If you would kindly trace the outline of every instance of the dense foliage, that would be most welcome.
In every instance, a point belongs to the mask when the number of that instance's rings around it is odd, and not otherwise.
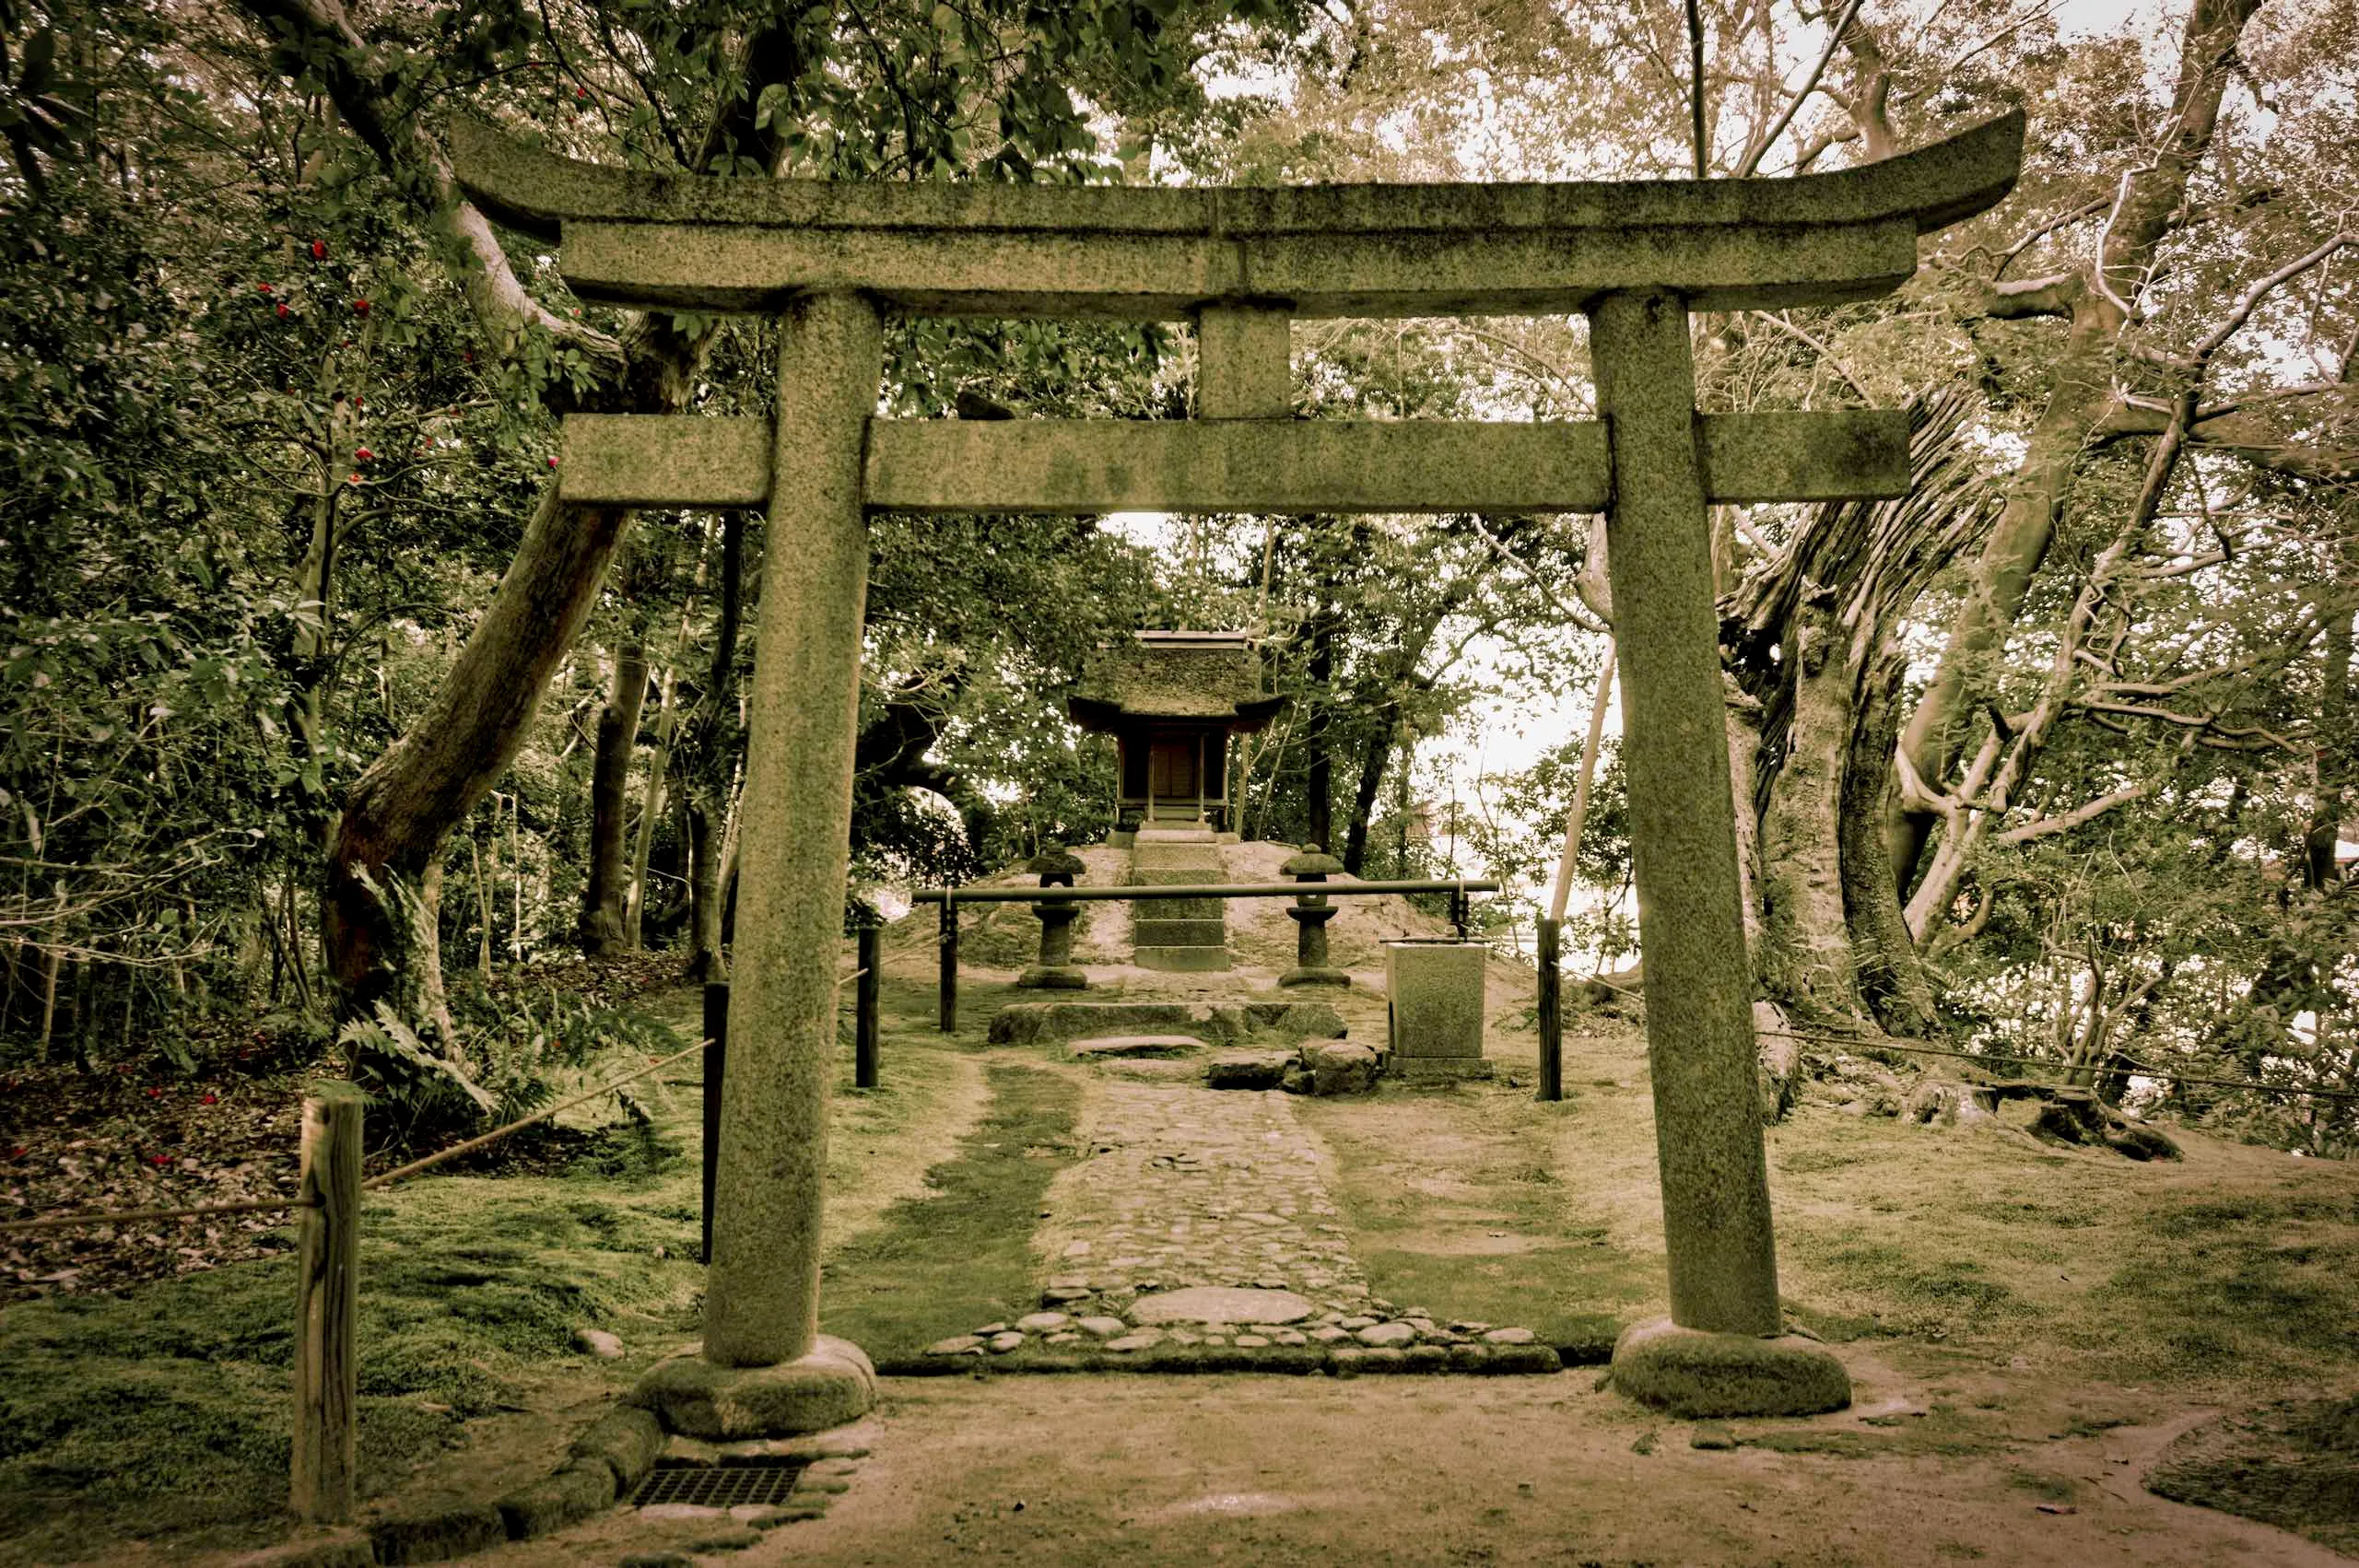
[[[456,190],[440,137],[459,112],[584,158],[758,178],[1058,181],[1678,176],[1692,158],[1680,7],[1155,0],[430,6],[396,0],[224,0],[0,6],[0,1041],[92,1063],[137,1048],[194,1009],[280,1010],[470,1102],[530,1099],[537,1040],[458,975],[648,943],[722,962],[760,518],[604,514],[553,500],[558,413],[765,411],[771,327],[581,307],[531,240],[493,230]],[[1830,311],[1699,319],[1701,396],[1715,410],[1913,404],[1919,415],[1919,495],[1890,508],[1724,508],[1717,517],[1731,730],[1761,990],[1821,1030],[1924,1036],[2062,1061],[2083,1079],[2318,1153],[2353,1147],[2353,1103],[2246,1095],[2185,1077],[2359,1088],[2351,642],[2359,583],[2353,388],[2354,16],[2348,5],[2185,0],[2154,30],[2080,30],[1986,0],[1843,7],[1707,3],[1706,157],[1716,177],[1774,177],[1889,156],[2014,103],[2033,118],[2024,184],[1999,210],[1932,242],[1919,278],[1890,299]],[[1553,873],[1614,606],[1603,554],[1580,519],[879,520],[852,846],[859,880],[965,878],[1111,819],[1110,752],[1062,721],[1060,698],[1098,641],[1141,625],[1245,626],[1293,706],[1238,758],[1246,831],[1328,845],[1359,871],[1497,868],[1534,890]],[[1579,321],[1298,323],[1296,402],[1309,418],[1585,418],[1591,397]],[[1194,350],[1184,328],[914,321],[893,326],[886,400],[895,415],[1185,417]],[[1575,945],[1605,961],[1632,944],[1627,855],[1611,743],[1582,853]],[[1546,743],[1531,766],[1470,763],[1503,706]],[[1531,900],[1500,906],[1498,938],[1527,929]]]

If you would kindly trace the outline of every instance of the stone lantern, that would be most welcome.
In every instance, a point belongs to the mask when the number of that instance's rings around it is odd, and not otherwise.
[[[1326,985],[1349,986],[1349,973],[1331,965],[1326,923],[1339,911],[1323,893],[1298,893],[1295,904],[1285,913],[1297,923],[1297,965],[1278,977],[1280,986]],[[1313,843],[1283,863],[1281,871],[1304,884],[1324,883],[1331,873],[1343,872],[1343,863]]]
[[[1072,963],[1073,926],[1080,912],[1077,903],[1060,900],[1037,902],[1032,909],[1041,927],[1037,962],[1022,972],[1015,984],[1024,989],[1087,989],[1089,982],[1085,971]],[[1060,843],[1050,841],[1024,867],[1038,875],[1040,887],[1074,886],[1076,876],[1086,868],[1084,861]]]

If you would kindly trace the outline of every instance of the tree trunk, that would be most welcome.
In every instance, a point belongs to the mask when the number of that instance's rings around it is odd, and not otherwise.
[[[1311,691],[1308,694],[1311,708],[1303,733],[1306,804],[1306,843],[1332,854],[1333,846],[1332,753],[1329,733],[1335,628],[1328,605],[1322,601],[1311,622],[1306,674]]]
[[[386,881],[413,880],[516,756],[553,671],[581,629],[631,513],[619,508],[564,506],[553,483],[545,491],[499,590],[418,721],[353,784],[328,839],[323,941],[344,1016],[367,1015],[413,954],[414,943],[382,895]],[[369,44],[334,0],[240,0],[275,41],[275,63],[288,73],[317,72],[346,123],[422,206],[430,227],[449,243],[452,274],[496,352],[513,354],[537,333],[577,350],[604,376],[569,406],[606,414],[677,414],[687,407],[717,322],[682,330],[683,318],[662,312],[635,317],[618,342],[549,311],[521,284],[484,215],[460,193],[447,157],[413,110],[398,54]],[[734,90],[721,99],[695,156],[699,170],[725,149],[759,149],[776,168],[782,135],[794,127],[804,63],[797,41],[804,18],[793,12],[745,38]],[[757,123],[767,87],[789,84],[790,102],[771,105],[768,126]]]
[[[1899,649],[1887,646],[1871,665],[1859,696],[1837,827],[1845,907],[1861,998],[1886,1029],[1902,1036],[1926,1039],[1942,1032],[1932,989],[1894,892],[1895,883],[1884,827],[1897,785],[1891,764],[1899,721],[1899,692],[1907,663]]]
[[[417,986],[416,999],[410,1005],[398,1009],[405,1015],[430,1024],[435,1040],[445,1057],[455,1061],[460,1054],[456,1029],[449,1009],[440,954],[440,915],[446,869],[439,855],[429,861],[418,879],[417,898],[412,910],[413,938],[417,957],[414,971]]]
[[[1784,756],[1762,819],[1760,846],[1763,903],[1763,939],[1755,965],[1772,993],[1814,1022],[1856,1021],[1863,1016],[1843,897],[1839,832],[1845,776],[1851,753],[1853,674],[1846,647],[1848,639],[1827,595],[1800,605],[1788,625],[1787,658],[1796,666]]]
[[[1399,723],[1399,704],[1389,704],[1375,733],[1370,737],[1356,790],[1342,860],[1346,873],[1359,877],[1365,868],[1373,808],[1389,762]]]
[[[634,641],[618,649],[610,696],[599,718],[593,774],[590,868],[581,923],[584,952],[593,957],[612,955],[625,948],[625,910],[629,880],[626,837],[628,776],[637,747],[640,717],[648,679],[644,648]]]
[[[2354,728],[2352,698],[2353,608],[2346,595],[2357,574],[2351,571],[2351,556],[2359,551],[2359,543],[2346,542],[2336,551],[2344,569],[2330,578],[2326,591],[2330,604],[2322,625],[2323,670],[2315,755],[2317,772],[2314,806],[2305,840],[2304,868],[2306,886],[2314,892],[2325,890],[2337,879],[2336,853],[2350,786],[2359,768],[2359,728]],[[2345,514],[2359,521],[2359,507],[2345,507]]]
[[[737,643],[743,616],[744,513],[731,511],[722,518],[722,556],[713,653],[707,678],[676,753],[687,825],[692,945],[690,977],[707,981],[725,978],[722,907],[727,808],[732,778],[741,752],[734,679]]]
[[[656,823],[665,806],[673,747],[677,726],[674,673],[668,670],[659,682],[660,695],[654,756],[641,801],[631,859],[624,927],[625,945],[635,950],[641,946],[648,874]]]

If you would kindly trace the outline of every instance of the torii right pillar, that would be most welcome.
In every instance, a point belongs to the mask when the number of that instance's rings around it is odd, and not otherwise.
[[[1624,752],[1647,986],[1647,1029],[1672,1316],[1631,1327],[1616,1343],[1612,1375],[1623,1392],[1683,1416],[1799,1414],[1841,1408],[1850,1397],[1843,1364],[1816,1343],[1783,1334],[1765,1154],[1757,1105],[1751,990],[1725,723],[1706,484],[1686,301],[1667,290],[1625,290],[1602,295],[1588,311],[1593,369],[1612,459],[1607,547],[1626,708]]]

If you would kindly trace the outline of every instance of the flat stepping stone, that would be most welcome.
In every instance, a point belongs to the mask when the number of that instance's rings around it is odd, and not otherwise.
[[[1187,1323],[1287,1325],[1311,1316],[1318,1309],[1310,1300],[1285,1291],[1211,1286],[1198,1286],[1139,1298],[1132,1306],[1131,1318],[1140,1324]]]
[[[1074,1059],[1092,1059],[1170,1057],[1195,1053],[1204,1048],[1204,1042],[1195,1036],[1174,1035],[1102,1036],[1075,1041],[1070,1048]]]

